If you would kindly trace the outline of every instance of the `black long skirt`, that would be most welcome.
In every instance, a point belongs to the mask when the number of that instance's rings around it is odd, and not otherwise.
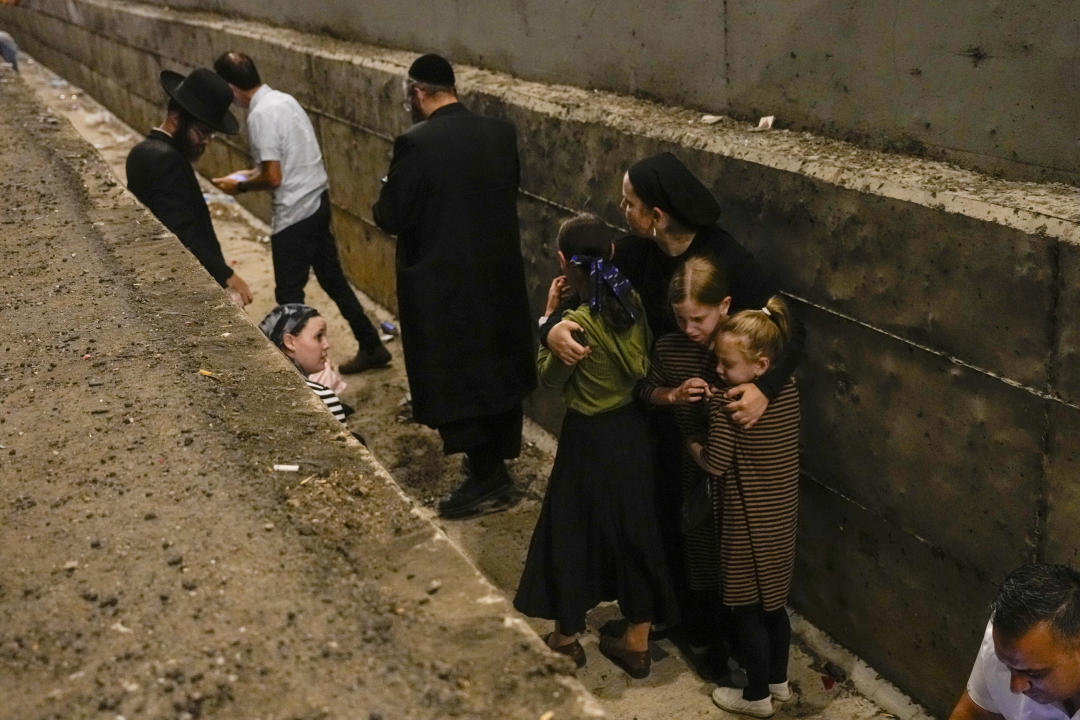
[[[648,421],[634,405],[590,417],[567,411],[560,435],[557,454],[514,603],[515,607],[526,615],[556,620],[563,634],[584,632],[586,613],[602,601],[617,600],[624,616],[631,622],[676,622],[679,613],[667,570],[654,504],[655,465]]]

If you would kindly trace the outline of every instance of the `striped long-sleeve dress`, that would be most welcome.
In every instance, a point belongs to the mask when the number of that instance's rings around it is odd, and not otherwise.
[[[333,415],[337,419],[342,423],[346,423],[346,412],[344,407],[340,400],[332,389],[312,380],[305,378],[307,384],[323,402]]]
[[[794,380],[790,380],[773,400],[757,424],[748,430],[739,427],[725,410],[723,401],[710,401],[708,438],[704,454],[705,465],[718,478],[722,488],[721,568],[723,603],[730,607],[760,604],[766,612],[785,606],[793,574],[799,487],[799,394]]]
[[[716,360],[710,351],[691,340],[681,332],[667,334],[657,340],[654,346],[649,374],[640,387],[640,395],[646,403],[654,389],[676,387],[687,379],[700,377],[714,385],[721,384],[715,372]],[[702,591],[716,591],[720,578],[719,547],[717,529],[720,517],[720,495],[714,482],[709,491],[713,502],[711,522],[706,522],[693,529],[682,533],[684,557],[688,583],[692,589]],[[686,450],[685,440],[692,435],[705,435],[708,409],[703,403],[673,407],[672,414],[680,436],[675,447],[661,447],[660,452],[679,454],[679,478],[661,479],[668,482],[678,481],[683,501],[700,481],[709,482],[708,475],[695,463]]]

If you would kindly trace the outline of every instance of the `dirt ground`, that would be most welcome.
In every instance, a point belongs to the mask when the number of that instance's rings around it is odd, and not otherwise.
[[[207,184],[207,196],[226,258],[253,289],[256,301],[243,312],[231,307],[211,280],[170,267],[181,247],[168,233],[147,240],[142,215],[122,190],[125,154],[141,137],[79,91],[27,57],[22,77],[57,116],[21,99],[10,74],[0,77],[0,175],[8,209],[0,216],[4,345],[0,382],[0,540],[5,571],[0,578],[0,718],[285,718],[532,717],[694,718],[726,716],[710,703],[711,677],[694,671],[675,638],[655,641],[653,674],[633,682],[598,653],[597,629],[618,615],[610,605],[593,611],[584,643],[590,662],[573,678],[568,662],[544,652],[509,608],[555,449],[554,437],[530,424],[522,457],[510,465],[522,500],[504,512],[452,523],[434,517],[433,504],[459,482],[460,457],[443,457],[437,435],[407,418],[407,382],[397,341],[386,339],[395,359],[389,368],[352,376],[342,399],[358,410],[349,420],[391,479],[338,429],[253,326],[274,304],[267,227]],[[776,717],[866,718],[891,716],[844,682],[832,683],[825,661],[796,640],[791,677],[799,697]],[[307,300],[329,318],[332,359],[340,364],[356,350],[347,325],[313,279]],[[91,168],[88,194],[107,198],[105,210],[83,199],[70,166]],[[105,160],[113,178],[88,148],[61,136],[65,116]],[[446,568],[445,537],[471,561]],[[296,461],[301,473],[274,473],[272,463]],[[364,297],[373,320],[395,320]]]

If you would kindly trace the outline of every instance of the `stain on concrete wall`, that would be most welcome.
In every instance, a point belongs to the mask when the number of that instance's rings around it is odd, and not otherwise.
[[[459,64],[459,84],[467,105],[516,124],[521,145],[522,185],[519,208],[530,298],[539,311],[554,267],[552,242],[557,224],[570,211],[588,208],[620,226],[619,179],[632,160],[664,149],[673,150],[712,187],[724,208],[722,223],[775,274],[810,329],[810,343],[802,369],[805,475],[794,603],[805,615],[938,714],[944,716],[966,678],[995,584],[1011,567],[1031,557],[1077,563],[1080,496],[1073,480],[1080,465],[1080,320],[1076,312],[1080,280],[1080,189],[1004,181],[923,159],[876,152],[794,131],[754,133],[735,121],[702,126],[699,112],[566,85],[541,84]],[[298,97],[314,119],[330,172],[335,225],[350,278],[381,301],[393,305],[393,241],[373,227],[370,212],[394,137],[408,122],[400,108],[400,75],[416,55],[241,21],[97,0],[36,0],[32,8],[0,6],[0,20],[29,52],[89,91],[137,129],[158,123],[164,103],[157,72],[209,64],[224,48],[242,48],[255,57],[267,82]],[[229,144],[216,142],[201,166],[209,175],[247,162],[243,137]],[[530,413],[555,428],[562,408],[551,396],[536,396]],[[268,215],[265,196],[243,196],[258,213]],[[962,58],[974,70],[993,60],[972,52]],[[869,18],[847,28],[856,40]]]
[[[391,3],[359,3],[343,0],[307,4],[283,0],[147,0],[155,4],[230,13],[300,29],[389,46],[443,52],[456,61],[508,72],[519,77],[630,93],[747,119],[774,113],[782,125],[892,149],[952,160],[973,168],[1031,180],[1060,179],[1080,185],[1080,132],[1073,120],[1080,112],[1080,79],[1075,71],[1080,23],[1080,6],[1066,0],[1041,0],[1029,3],[905,0],[888,3],[855,3],[844,0],[748,0],[621,3],[463,0],[434,4],[407,0]]]

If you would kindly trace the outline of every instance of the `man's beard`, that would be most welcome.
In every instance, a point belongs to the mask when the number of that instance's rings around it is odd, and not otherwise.
[[[190,128],[194,120],[186,116],[182,116],[180,120],[174,136],[174,140],[178,148],[184,157],[190,162],[194,163],[201,157],[206,148],[205,144],[196,144],[192,143],[191,138]]]
[[[422,121],[426,119],[423,113],[418,99],[415,93],[410,95],[410,111],[411,119],[414,124]]]

